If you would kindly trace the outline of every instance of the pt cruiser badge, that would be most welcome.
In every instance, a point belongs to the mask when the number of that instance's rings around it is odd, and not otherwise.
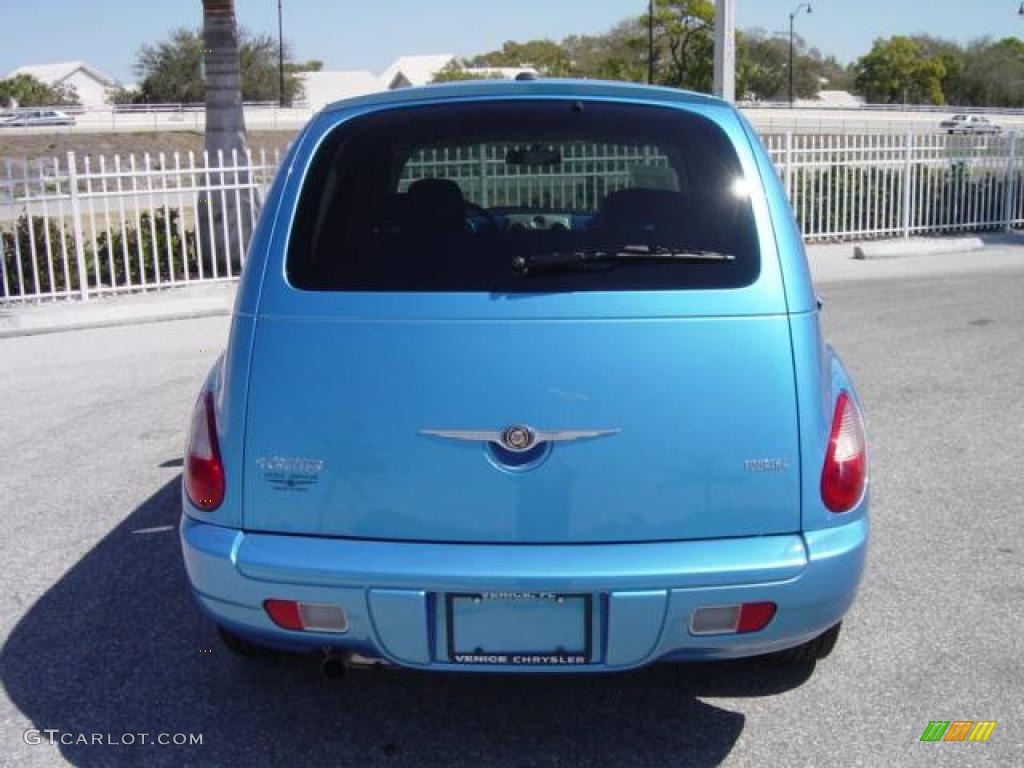
[[[565,442],[609,436],[620,433],[621,429],[561,430],[537,430],[525,425],[513,425],[499,431],[424,429],[420,430],[420,434],[462,441],[494,443],[513,453],[524,453],[545,443]]]

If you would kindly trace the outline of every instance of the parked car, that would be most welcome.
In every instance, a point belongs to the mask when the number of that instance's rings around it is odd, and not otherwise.
[[[12,115],[4,118],[0,118],[0,126],[9,127],[61,126],[75,125],[74,117],[58,110],[48,109],[37,109],[35,110],[24,110],[16,112]]]
[[[940,128],[951,134],[990,134],[999,133],[1003,130],[999,125],[991,123],[985,116],[973,114],[958,114],[940,123]]]
[[[184,467],[181,542],[194,596],[232,651],[250,655],[270,648],[321,653],[326,674],[339,674],[347,663],[381,662],[436,671],[610,671],[666,660],[706,660],[767,654],[779,661],[809,661],[830,653],[862,576],[869,530],[866,444],[858,398],[838,354],[824,342],[802,241],[773,165],[752,128],[732,106],[710,97],[673,90],[611,83],[539,80],[535,82],[476,82],[376,94],[334,104],[315,117],[294,143],[268,195],[242,275],[226,352],[211,369],[192,413]]]

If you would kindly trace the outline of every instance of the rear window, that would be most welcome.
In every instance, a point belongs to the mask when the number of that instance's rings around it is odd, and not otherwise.
[[[517,293],[743,287],[756,280],[759,270],[757,230],[738,158],[727,136],[711,120],[678,109],[571,100],[475,102],[388,110],[352,119],[335,128],[320,146],[305,177],[292,228],[286,266],[289,282],[298,289],[323,291],[450,291]]]

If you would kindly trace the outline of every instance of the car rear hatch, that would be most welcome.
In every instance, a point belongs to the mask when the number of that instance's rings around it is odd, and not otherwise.
[[[384,290],[388,276],[347,276],[341,286],[273,261],[316,248],[298,226],[271,253],[254,333],[245,435],[244,526],[251,530],[384,540],[510,543],[587,543],[701,539],[786,533],[800,530],[798,435],[791,342],[774,246],[756,233],[770,230],[763,202],[756,193],[742,202],[753,228],[752,269],[719,286],[715,264],[623,265],[533,280],[528,275],[481,291],[459,282],[455,290]],[[741,147],[736,164],[753,189],[758,185],[751,161]],[[580,205],[593,230],[612,214]],[[328,195],[309,174],[313,210]],[[524,433],[537,444],[524,454],[509,450]],[[711,282],[691,285],[674,275],[706,274]],[[386,136],[387,124],[376,127],[375,142]],[[607,117],[619,126],[624,117],[613,110]],[[486,253],[505,245],[487,239]],[[562,210],[568,206],[545,201],[540,206]],[[432,131],[445,115],[432,114]],[[300,199],[296,223],[305,216]]]

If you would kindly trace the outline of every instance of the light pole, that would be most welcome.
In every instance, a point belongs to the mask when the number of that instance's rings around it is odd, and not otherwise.
[[[716,96],[730,102],[735,100],[735,60],[736,56],[735,43],[735,0],[716,0],[714,32],[714,48],[713,91]]]
[[[649,85],[653,84],[654,74],[654,0],[649,0],[648,27],[648,74],[647,81]]]
[[[282,0],[278,0],[279,50],[279,108],[285,107],[285,87],[284,64],[283,33]]]
[[[789,103],[791,108],[794,103],[794,20],[804,9],[808,14],[812,13],[811,3],[801,3],[789,15],[789,70],[788,74],[789,86]]]

